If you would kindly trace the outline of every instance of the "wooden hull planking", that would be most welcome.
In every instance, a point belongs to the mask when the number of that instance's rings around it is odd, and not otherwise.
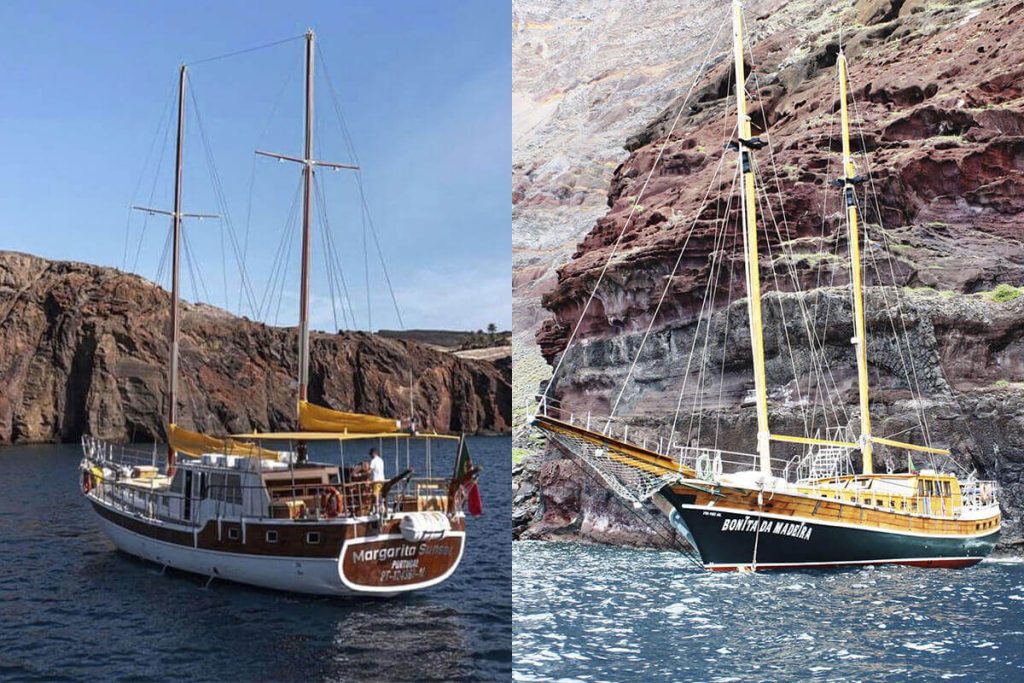
[[[764,492],[759,505],[757,490],[725,486],[714,489],[677,484],[666,487],[658,494],[670,504],[669,520],[684,535],[692,540],[708,570],[823,568],[885,564],[902,564],[927,567],[963,567],[976,564],[991,552],[999,536],[999,515],[977,520],[945,519],[909,514],[799,495]]]
[[[147,521],[105,505],[89,496],[90,502],[103,521],[104,530],[118,548],[124,552],[161,565],[201,575],[277,590],[320,595],[366,595],[389,597],[439,584],[456,570],[461,560],[465,543],[464,520],[461,516],[453,520],[452,529],[442,537],[416,542],[406,541],[400,532],[398,519],[389,520],[378,530],[369,522],[286,522],[277,520],[249,521],[245,523],[211,520],[195,532],[173,525]],[[317,543],[307,543],[308,534],[316,534]]]

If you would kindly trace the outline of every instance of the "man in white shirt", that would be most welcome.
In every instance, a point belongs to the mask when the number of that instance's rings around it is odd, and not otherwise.
[[[386,480],[384,470],[384,462],[376,448],[371,448],[369,452],[370,458],[371,482],[382,482]]]

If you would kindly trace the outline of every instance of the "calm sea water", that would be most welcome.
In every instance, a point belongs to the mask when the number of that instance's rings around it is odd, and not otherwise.
[[[78,493],[79,448],[69,446],[0,448],[0,680],[334,680],[508,680],[511,670],[511,439],[475,438],[470,445],[475,462],[484,468],[481,484],[485,515],[468,520],[467,548],[460,567],[448,581],[433,589],[390,600],[319,598],[285,594],[221,582],[204,589],[204,579],[174,571],[162,576],[154,566],[117,552],[102,533],[93,512]]]
[[[858,681],[903,680],[1024,681],[1024,564],[1018,561],[988,561],[968,570],[929,570],[897,567],[817,573],[710,574],[692,569],[677,553],[529,542],[513,545],[514,680],[659,681]]]

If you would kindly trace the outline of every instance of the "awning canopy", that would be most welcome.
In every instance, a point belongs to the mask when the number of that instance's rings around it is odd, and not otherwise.
[[[299,427],[300,431],[377,434],[397,432],[401,427],[401,423],[396,419],[358,413],[343,412],[312,404],[306,401],[300,401],[298,409]]]
[[[274,432],[248,433],[231,435],[231,438],[235,438],[259,441],[268,441],[272,440],[285,441],[347,441],[395,438],[413,438],[458,440],[460,436],[431,433],[383,432],[375,433],[342,433],[315,431],[298,431],[294,432]]]
[[[169,444],[177,453],[194,457],[198,457],[206,453],[213,453],[239,456],[268,458],[277,459],[280,454],[276,451],[269,450],[251,442],[237,440],[233,437],[215,437],[183,429],[172,423],[168,428],[168,438]]]

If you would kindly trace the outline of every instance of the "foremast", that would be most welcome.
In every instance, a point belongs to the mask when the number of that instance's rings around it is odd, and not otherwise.
[[[130,208],[153,214],[166,215],[172,217],[171,306],[169,332],[169,357],[167,402],[168,440],[168,473],[173,472],[177,452],[171,442],[170,435],[177,422],[177,387],[180,346],[180,249],[182,229],[182,221],[183,217],[204,218],[217,218],[216,214],[185,213],[182,209],[184,145],[186,114],[187,65],[181,64],[179,71],[178,104],[173,207],[171,211],[150,207],[134,206]]]
[[[757,218],[755,183],[752,161],[752,151],[761,146],[760,141],[752,138],[750,120],[746,110],[744,56],[742,18],[742,6],[738,0],[733,1],[733,28],[737,115],[738,161],[743,178],[742,207],[748,313],[750,327],[756,399],[757,425],[757,447],[760,471],[767,476],[771,473],[770,456],[770,434],[768,417],[761,295],[758,253]]]
[[[856,175],[851,155],[847,98],[847,72],[845,56],[841,51],[837,59],[837,67],[839,83],[842,142],[842,162],[843,176],[839,181],[842,186],[846,205],[854,317],[854,337],[852,341],[855,348],[858,372],[859,401],[861,430],[858,443],[862,456],[862,474],[873,474],[871,430],[867,360],[867,351],[863,293],[863,287],[857,205],[854,185],[861,181]]]

